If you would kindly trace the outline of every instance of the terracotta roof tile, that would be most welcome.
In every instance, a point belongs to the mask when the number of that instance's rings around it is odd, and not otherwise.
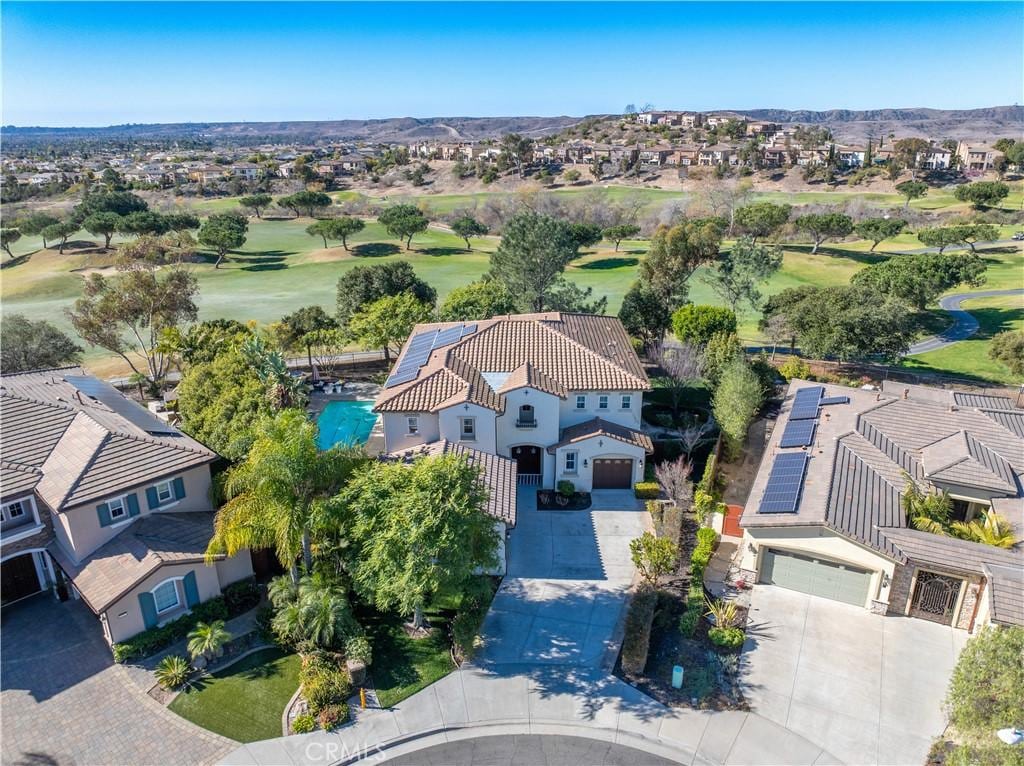
[[[648,453],[653,453],[653,444],[648,434],[599,418],[594,418],[588,421],[563,429],[559,443],[547,447],[547,451],[552,454],[559,448],[577,442],[596,437],[609,437],[631,445],[642,448]]]

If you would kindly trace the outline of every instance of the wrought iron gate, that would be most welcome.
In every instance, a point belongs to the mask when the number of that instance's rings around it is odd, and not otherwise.
[[[918,571],[910,612],[911,616],[951,625],[954,616],[954,612],[963,581],[960,579],[925,571]]]

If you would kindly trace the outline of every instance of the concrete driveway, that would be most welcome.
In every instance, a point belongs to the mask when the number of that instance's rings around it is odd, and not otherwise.
[[[874,615],[856,607],[771,586],[757,585],[751,593],[750,626],[742,664],[745,692],[753,711],[811,740],[847,764],[882,764],[893,766],[922,764],[934,737],[940,735],[946,724],[941,708],[950,674],[968,636],[965,632],[917,619]]]
[[[634,572],[629,551],[629,541],[643,533],[650,523],[649,516],[630,490],[594,492],[592,508],[586,511],[537,511],[535,487],[524,487],[519,490],[517,527],[512,531],[508,546],[508,571],[483,625],[484,648],[475,660],[477,664],[514,663],[539,664],[600,665],[618,651],[614,634]]]

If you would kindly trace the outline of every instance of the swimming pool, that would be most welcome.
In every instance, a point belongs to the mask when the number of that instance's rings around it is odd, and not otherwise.
[[[378,418],[372,411],[373,401],[357,400],[330,401],[317,417],[319,448],[325,450],[337,444],[348,445],[361,445],[366,443]]]

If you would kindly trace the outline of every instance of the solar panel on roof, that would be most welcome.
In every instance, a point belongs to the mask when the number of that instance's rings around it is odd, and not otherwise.
[[[796,511],[803,483],[808,457],[805,452],[779,453],[775,458],[757,513],[792,513]]]
[[[390,376],[385,383],[385,387],[390,387],[404,383],[414,379],[417,374],[417,370],[411,370],[413,371],[399,372],[397,371]]]
[[[817,417],[820,399],[824,390],[823,387],[817,386],[800,389],[796,392],[793,405],[789,417],[790,420],[812,419]]]
[[[111,410],[144,432],[155,435],[178,435],[178,430],[164,422],[136,403],[122,395],[110,385],[98,379],[87,376],[64,376],[66,381],[84,394],[104,404]]]
[[[466,336],[475,332],[478,326],[474,323],[475,324],[465,325],[462,331],[461,337],[466,337]]]
[[[432,347],[437,348],[452,344],[461,338],[462,330],[462,326],[459,325],[454,327],[439,331],[433,342]]]
[[[831,397],[822,398],[819,403],[820,406],[839,404],[848,404],[851,399],[847,396],[835,396]]]
[[[806,446],[812,444],[817,422],[814,420],[790,420],[787,424],[783,433],[779,446],[783,448]]]

